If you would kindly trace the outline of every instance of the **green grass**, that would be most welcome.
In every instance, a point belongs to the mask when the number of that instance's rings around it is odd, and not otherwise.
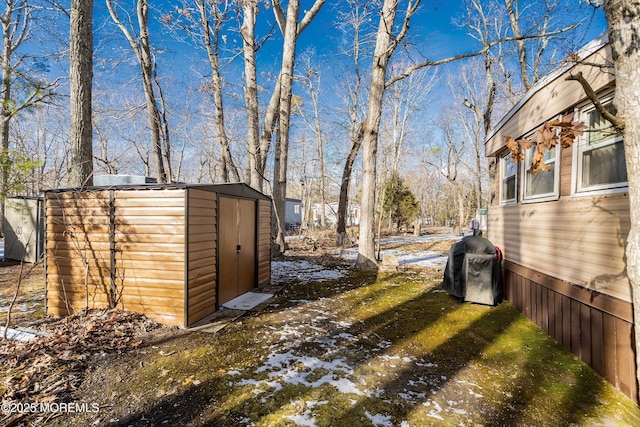
[[[103,362],[99,381],[90,373],[77,395],[97,399],[103,405],[98,424],[108,424],[113,418],[126,425],[220,425],[287,426],[314,420],[316,425],[347,426],[373,425],[372,420],[415,426],[448,425],[640,425],[640,409],[506,302],[495,308],[459,302],[439,289],[438,280],[417,273],[377,275],[354,273],[336,281],[290,284],[262,312],[249,314],[214,335],[203,332],[184,334],[158,345],[139,348],[135,354]],[[75,419],[64,419],[65,424],[85,425],[95,422],[95,415],[78,414]]]

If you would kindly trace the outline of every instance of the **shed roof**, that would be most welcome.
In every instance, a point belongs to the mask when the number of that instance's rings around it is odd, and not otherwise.
[[[166,190],[195,188],[206,191],[218,192],[224,194],[240,197],[256,199],[270,200],[270,197],[244,183],[228,183],[210,184],[176,183],[167,183],[163,184],[131,184],[108,186],[97,186],[49,189],[44,191],[47,193],[84,192],[111,190]]]

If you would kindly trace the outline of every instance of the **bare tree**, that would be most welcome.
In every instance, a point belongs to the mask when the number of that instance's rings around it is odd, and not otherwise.
[[[377,263],[375,258],[374,237],[375,233],[374,226],[376,187],[376,169],[378,136],[382,111],[383,96],[388,85],[386,79],[387,68],[392,55],[399,44],[405,37],[409,27],[409,21],[419,5],[419,0],[409,0],[406,9],[405,15],[397,35],[392,34],[399,4],[398,0],[384,0],[380,18],[373,60],[367,115],[363,127],[363,142],[362,195],[359,243],[359,253],[356,262],[356,266],[363,269],[377,269]]]
[[[21,53],[20,49],[33,37],[34,6],[27,0],[4,0],[5,7],[0,16],[0,22],[2,33],[2,70],[0,120],[0,131],[2,142],[2,157],[9,157],[10,137],[10,121],[21,112],[36,105],[44,103],[55,96],[54,90],[58,81],[47,82],[29,74],[25,67],[30,55]],[[0,194],[4,197],[7,193],[10,170],[8,162],[2,162],[1,173]],[[2,212],[4,209],[4,203],[2,203]],[[20,89],[16,90],[17,85]]]
[[[256,42],[255,33],[256,17],[258,9],[258,0],[241,0],[243,16],[240,32],[243,42],[243,46],[245,86],[245,104],[247,112],[247,130],[249,165],[249,175],[247,178],[249,185],[261,191],[264,177],[264,158],[268,149],[264,150],[260,144],[259,121],[258,89],[257,80],[256,53]]]
[[[93,183],[92,112],[93,45],[92,17],[93,13],[93,0],[73,0],[71,6],[70,49],[70,94],[71,104],[70,108],[71,120],[70,138],[71,150],[71,171],[70,182],[72,186],[82,187]]]
[[[442,177],[448,181],[453,188],[455,193],[457,205],[457,217],[455,225],[457,231],[466,223],[467,217],[467,213],[465,209],[465,186],[460,169],[463,167],[463,157],[465,153],[465,141],[458,141],[458,133],[454,126],[455,122],[448,117],[442,120],[441,128],[443,135],[444,142],[443,147],[433,148],[430,152],[437,158],[433,160],[426,160],[426,163],[433,167],[433,169],[439,172]]]
[[[318,13],[326,0],[316,0],[312,7],[308,10],[300,23],[298,23],[299,9],[299,0],[289,0],[286,15],[282,9],[279,0],[272,0],[273,9],[279,26],[284,36],[282,62],[278,82],[274,94],[279,91],[278,111],[277,115],[279,124],[276,142],[274,165],[273,197],[277,220],[272,230],[275,237],[275,243],[282,254],[286,248],[284,240],[285,211],[287,180],[287,161],[288,157],[292,91],[297,39],[300,33]],[[268,110],[267,115],[275,113]],[[273,107],[270,101],[269,108]]]
[[[310,55],[305,55],[303,64],[304,74],[297,79],[307,90],[311,102],[312,114],[312,119],[307,118],[301,105],[297,106],[296,111],[313,133],[315,141],[315,152],[318,165],[317,167],[319,178],[318,184],[320,196],[320,202],[323,206],[328,203],[326,192],[327,180],[324,153],[324,134],[322,128],[319,97],[320,85],[320,72],[313,69]],[[326,213],[323,207],[320,211],[320,227],[325,228],[327,224],[326,219]]]
[[[222,68],[220,50],[221,33],[233,10],[231,0],[226,0],[213,2],[204,0],[185,0],[182,6],[175,6],[176,15],[170,14],[164,16],[162,21],[168,25],[174,33],[185,31],[188,37],[194,40],[196,46],[201,47],[206,51],[211,73],[207,83],[202,86],[202,91],[212,94],[216,137],[220,144],[222,156],[222,178],[224,182],[241,182],[241,178],[231,153],[229,140],[225,122],[225,111],[223,101],[223,79],[221,73]]]
[[[142,78],[151,135],[151,144],[156,171],[156,177],[159,183],[168,182],[172,177],[168,176],[163,155],[170,152],[167,139],[168,134],[162,129],[166,124],[163,120],[163,116],[158,106],[158,96],[154,87],[158,87],[158,83],[155,77],[156,65],[151,53],[148,27],[149,9],[147,0],[137,0],[136,12],[137,18],[137,30],[127,27],[120,18],[114,0],[105,0],[111,17],[126,38],[135,54],[139,64]]]
[[[370,3],[359,0],[348,0],[348,11],[339,16],[339,28],[344,29],[345,33],[352,35],[351,40],[345,52],[353,63],[353,80],[346,78],[343,84],[347,86],[343,92],[347,94],[344,98],[344,103],[348,120],[348,129],[350,148],[344,166],[341,179],[337,217],[336,240],[337,246],[345,246],[349,241],[346,229],[346,223],[349,200],[349,191],[354,164],[362,144],[363,128],[361,93],[363,78],[361,71],[362,50],[368,42],[365,29],[371,20],[373,12]]]
[[[390,164],[389,169],[390,177],[394,173],[399,173],[399,166],[408,137],[411,131],[411,119],[417,111],[419,111],[427,97],[438,81],[438,76],[435,70],[421,70],[425,72],[413,73],[407,78],[395,84],[389,88],[388,101],[390,136],[388,139],[390,154]]]

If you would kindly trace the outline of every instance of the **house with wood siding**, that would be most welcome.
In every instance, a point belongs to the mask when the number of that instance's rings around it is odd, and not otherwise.
[[[590,64],[613,64],[609,46],[604,35],[579,51],[581,61],[560,67],[534,86],[494,128],[485,143],[486,154],[495,173],[495,187],[488,214],[488,238],[504,251],[503,271],[505,297],[545,331],[627,395],[638,402],[638,390],[636,378],[631,289],[626,272],[625,249],[630,226],[626,171],[622,138],[597,111],[578,82],[566,80],[569,75],[581,72],[593,88],[604,107],[611,109],[615,79],[612,68],[596,67]],[[568,148],[557,147],[544,155],[548,170],[535,173],[530,170],[532,150],[526,152],[523,162],[513,162],[505,145],[505,137],[528,138],[545,122],[570,116],[586,125],[589,129]]]
[[[85,308],[116,307],[142,313],[166,325],[190,326],[214,312],[224,303],[248,291],[270,283],[270,237],[271,199],[244,184],[194,185],[178,184],[96,187],[78,189],[58,189],[45,192],[46,227],[45,261],[46,310],[49,315],[66,315]]]

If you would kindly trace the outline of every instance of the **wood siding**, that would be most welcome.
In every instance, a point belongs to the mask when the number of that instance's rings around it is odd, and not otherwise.
[[[628,198],[626,192],[606,196],[574,198],[566,198],[553,202],[507,206],[491,206],[488,218],[488,238],[502,249],[506,260],[574,284],[627,301],[631,301],[630,285],[626,273],[625,255],[626,239],[630,227]]]
[[[188,190],[188,220],[188,275],[187,280],[188,298],[187,313],[188,311],[187,326],[191,325],[212,313],[216,310],[216,294],[217,272],[216,268],[217,228],[217,193],[192,188]]]
[[[526,94],[523,104],[511,111],[511,116],[497,124],[493,132],[485,143],[485,149],[487,156],[494,156],[505,147],[505,137],[509,135],[515,138],[519,138],[549,120],[566,111],[587,98],[578,82],[565,80],[570,72],[575,73],[581,72],[596,92],[612,84],[614,80],[613,73],[605,72],[598,67],[594,67],[586,64],[579,64],[569,70],[553,75],[547,79],[543,79]],[[610,48],[607,44],[585,59],[585,63],[613,63]]]
[[[569,349],[577,356],[624,393],[638,403],[638,391],[635,376],[635,364],[632,303],[602,294],[565,282],[511,262],[504,262],[504,287],[505,297],[517,308],[557,341]]]
[[[271,276],[271,237],[270,233],[271,221],[271,200],[258,200],[258,234],[257,238],[258,244],[257,252],[258,262],[258,286],[264,286],[270,284]]]
[[[121,191],[113,190],[82,192],[47,193],[47,313],[54,315],[66,315],[69,311],[85,308],[89,291],[89,307],[107,307],[114,294],[117,307],[146,314],[151,318],[168,325],[184,325],[184,233],[184,190],[172,190],[159,190]],[[85,286],[85,262],[88,267],[88,280]]]

